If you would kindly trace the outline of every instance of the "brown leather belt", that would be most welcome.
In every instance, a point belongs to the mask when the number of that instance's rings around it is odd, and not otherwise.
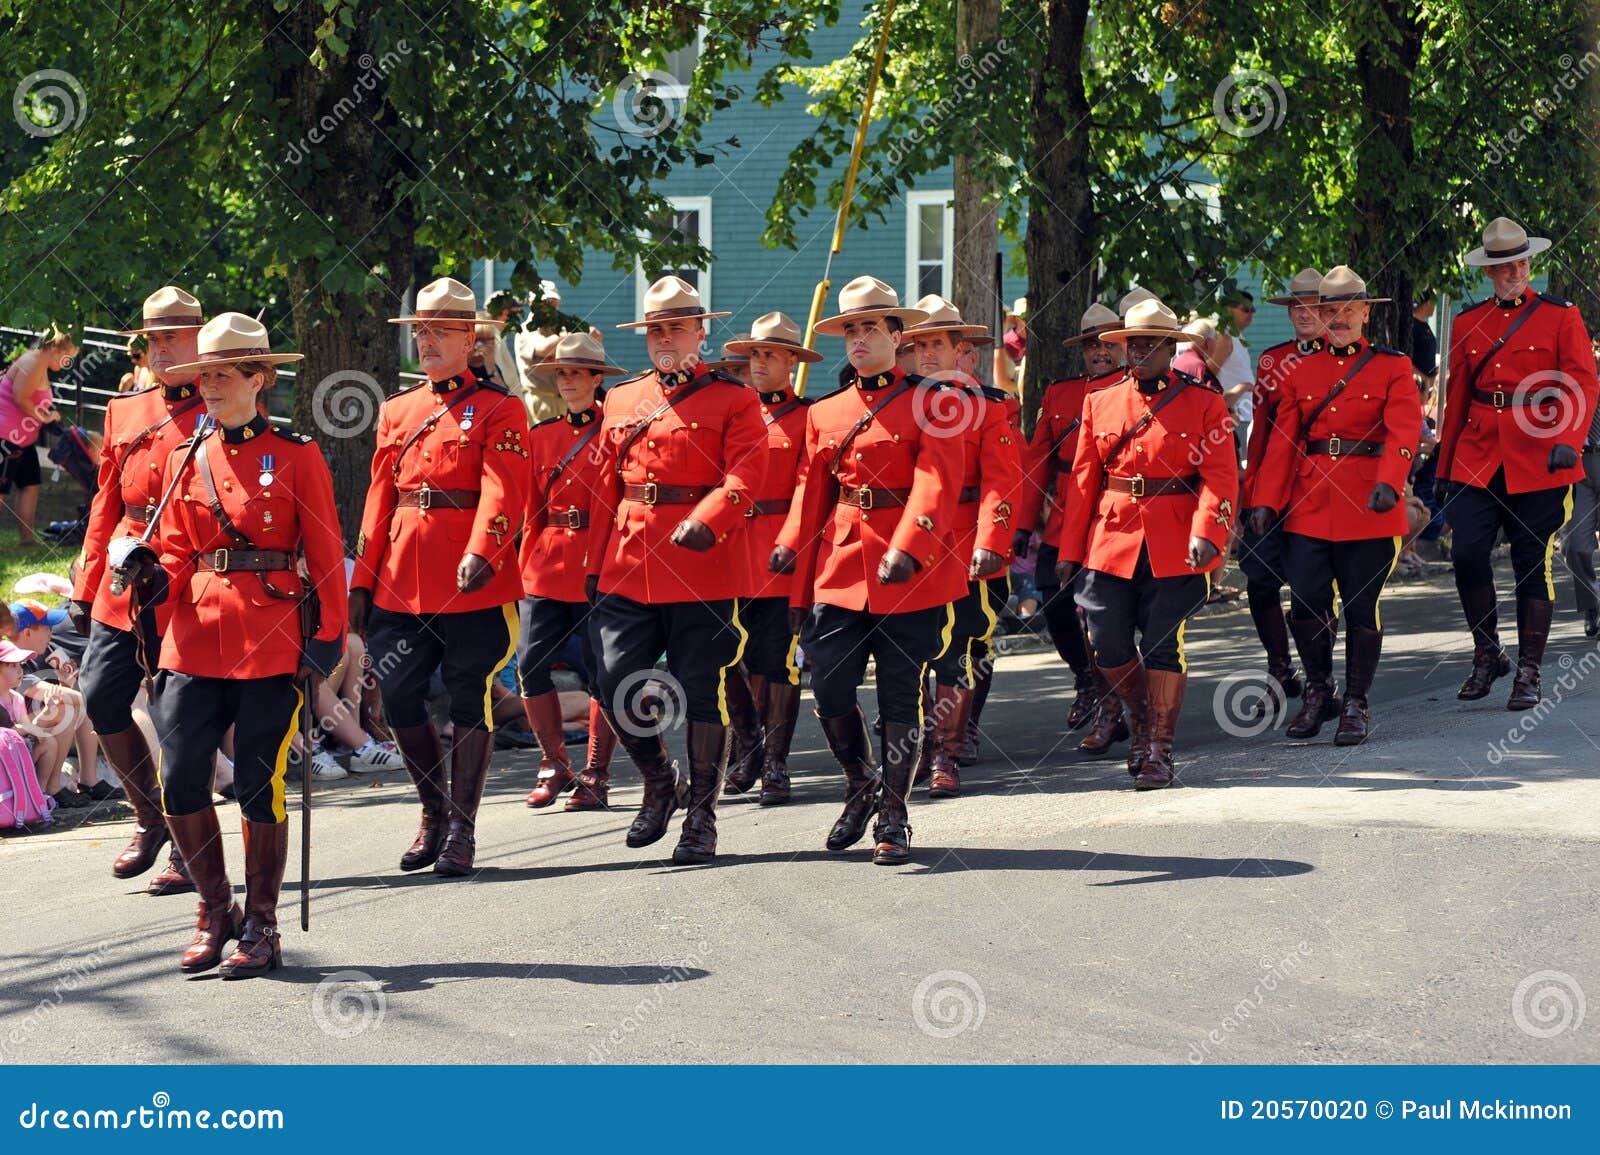
[[[867,510],[878,508],[900,508],[905,506],[912,491],[908,488],[887,488],[873,489],[869,487],[841,488],[837,503]]]
[[[1131,476],[1107,475],[1107,488],[1113,492],[1127,493],[1134,498],[1181,494],[1193,494],[1198,490],[1199,474],[1185,476],[1150,478],[1140,475]]]
[[[1546,403],[1560,397],[1561,390],[1555,388],[1537,389],[1518,391],[1514,389],[1488,391],[1474,388],[1473,401],[1491,405],[1498,409],[1509,407],[1525,407],[1536,404]]]
[[[456,509],[476,509],[481,492],[457,489],[441,489],[424,488],[416,490],[400,490],[398,507],[413,507],[423,510],[439,508]]]
[[[146,505],[135,507],[125,507],[124,514],[125,518],[134,523],[147,526],[154,517],[156,505]]]
[[[633,484],[624,484],[622,495],[624,499],[641,502],[648,505],[668,504],[672,505],[691,504],[697,503],[713,491],[713,487],[699,486],[665,486],[652,482],[643,485]]]
[[[1335,437],[1327,440],[1308,440],[1305,444],[1305,452],[1314,455],[1325,455],[1335,458],[1349,456],[1378,458],[1382,456],[1386,442],[1379,441],[1344,439]]]
[[[975,503],[979,501],[981,497],[981,489],[976,486],[962,488],[958,494],[958,504]]]
[[[295,568],[296,560],[295,555],[281,550],[262,550],[223,549],[199,554],[196,564],[200,571],[221,573],[234,572],[252,572],[289,571]]]
[[[547,527],[578,529],[586,528],[589,524],[589,516],[586,510],[571,509],[566,511],[556,512],[550,512],[547,517]]]
[[[753,502],[746,516],[751,517],[787,514],[792,504],[792,498],[786,498],[766,500]]]

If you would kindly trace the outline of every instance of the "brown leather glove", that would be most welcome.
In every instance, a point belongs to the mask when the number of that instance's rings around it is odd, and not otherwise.
[[[368,628],[368,621],[372,605],[372,591],[362,588],[351,588],[348,597],[348,630],[365,640]]]
[[[696,552],[706,552],[717,542],[713,531],[702,523],[692,519],[684,519],[674,530],[671,539],[674,544]]]
[[[796,552],[782,545],[775,545],[769,557],[769,571],[776,574],[792,574],[795,568],[796,560]]]
[[[457,577],[458,590],[463,593],[471,593],[485,586],[493,576],[493,568],[487,560],[479,555],[468,553],[463,556],[458,566]]]
[[[969,569],[969,581],[977,581],[993,576],[1001,571],[1005,563],[1003,556],[990,550],[978,549],[974,553]]]
[[[889,549],[878,567],[877,575],[879,582],[886,585],[907,583],[920,567],[911,555],[901,550]]]

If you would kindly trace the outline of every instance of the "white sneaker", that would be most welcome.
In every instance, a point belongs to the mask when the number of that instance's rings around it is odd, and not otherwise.
[[[370,772],[397,770],[403,768],[404,762],[394,743],[370,740],[353,754],[352,768]]]
[[[348,772],[330,755],[323,751],[317,750],[313,756],[312,763],[312,770],[313,778],[319,781],[325,781],[342,779],[348,777]]]

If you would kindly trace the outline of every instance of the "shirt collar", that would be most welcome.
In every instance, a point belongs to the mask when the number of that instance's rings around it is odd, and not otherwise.
[[[224,428],[222,432],[223,442],[230,444],[239,444],[256,438],[266,433],[270,427],[270,422],[258,413],[253,419],[244,425],[236,428]]]
[[[196,387],[192,382],[176,386],[163,386],[163,397],[166,402],[177,402],[185,400],[195,395]]]
[[[443,381],[436,381],[431,383],[432,390],[437,394],[443,395],[453,393],[459,389],[477,383],[477,378],[469,366],[466,372]]]
[[[705,371],[705,362],[697,361],[692,365],[669,372],[657,371],[658,378],[662,387],[666,389],[676,388],[689,383]]]
[[[1350,357],[1359,354],[1365,346],[1365,339],[1359,339],[1347,346],[1335,346],[1330,343],[1326,345],[1327,351],[1337,357]]]
[[[779,405],[787,401],[791,397],[787,389],[780,389],[773,391],[760,393],[760,399],[762,403],[770,406]]]
[[[569,410],[565,415],[567,422],[576,427],[581,427],[591,423],[597,419],[598,415],[597,410],[593,406],[582,411],[574,412]]]
[[[1530,294],[1526,288],[1522,293],[1513,298],[1507,299],[1495,298],[1495,304],[1497,308],[1504,310],[1510,310],[1521,306],[1526,303]]]
[[[857,372],[856,377],[856,386],[863,390],[880,390],[893,387],[899,379],[899,373],[897,368],[881,373],[864,376]]]
[[[1170,384],[1169,377],[1159,377],[1148,382],[1133,376],[1137,388],[1142,394],[1151,395],[1164,391]]]
[[[1316,337],[1306,340],[1297,340],[1296,343],[1298,350],[1301,354],[1307,354],[1319,351],[1325,346],[1326,343],[1323,337]]]

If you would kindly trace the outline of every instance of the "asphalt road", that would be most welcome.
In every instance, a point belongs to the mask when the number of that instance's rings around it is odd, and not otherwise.
[[[913,805],[915,863],[902,869],[873,868],[864,846],[843,857],[821,849],[840,791],[807,702],[793,760],[796,803],[767,811],[740,800],[721,807],[721,859],[708,868],[671,867],[672,836],[644,852],[621,841],[639,793],[624,759],[616,812],[592,816],[525,809],[533,757],[499,754],[479,823],[479,874],[465,881],[401,875],[394,863],[412,836],[417,812],[401,776],[339,784],[318,793],[313,931],[299,932],[295,860],[282,911],[287,969],[272,978],[239,983],[180,976],[175,964],[192,926],[193,897],[151,898],[108,874],[126,822],[0,840],[0,1060],[29,1062],[540,1062],[633,1061],[1592,1062],[1600,1060],[1600,1008],[1586,1012],[1584,993],[1600,994],[1600,783],[1599,654],[1564,607],[1547,662],[1548,710],[1517,716],[1503,710],[1507,680],[1480,704],[1453,698],[1469,660],[1447,576],[1386,594],[1388,637],[1375,691],[1375,734],[1362,748],[1291,742],[1277,728],[1252,736],[1220,726],[1218,705],[1261,661],[1243,609],[1195,620],[1188,632],[1192,681],[1178,740],[1181,786],[1138,796],[1118,763],[1083,760],[1060,730],[1071,676],[1042,651],[1004,657],[985,718],[984,762],[967,772],[968,797]],[[228,859],[242,882],[239,836],[228,834]]]

